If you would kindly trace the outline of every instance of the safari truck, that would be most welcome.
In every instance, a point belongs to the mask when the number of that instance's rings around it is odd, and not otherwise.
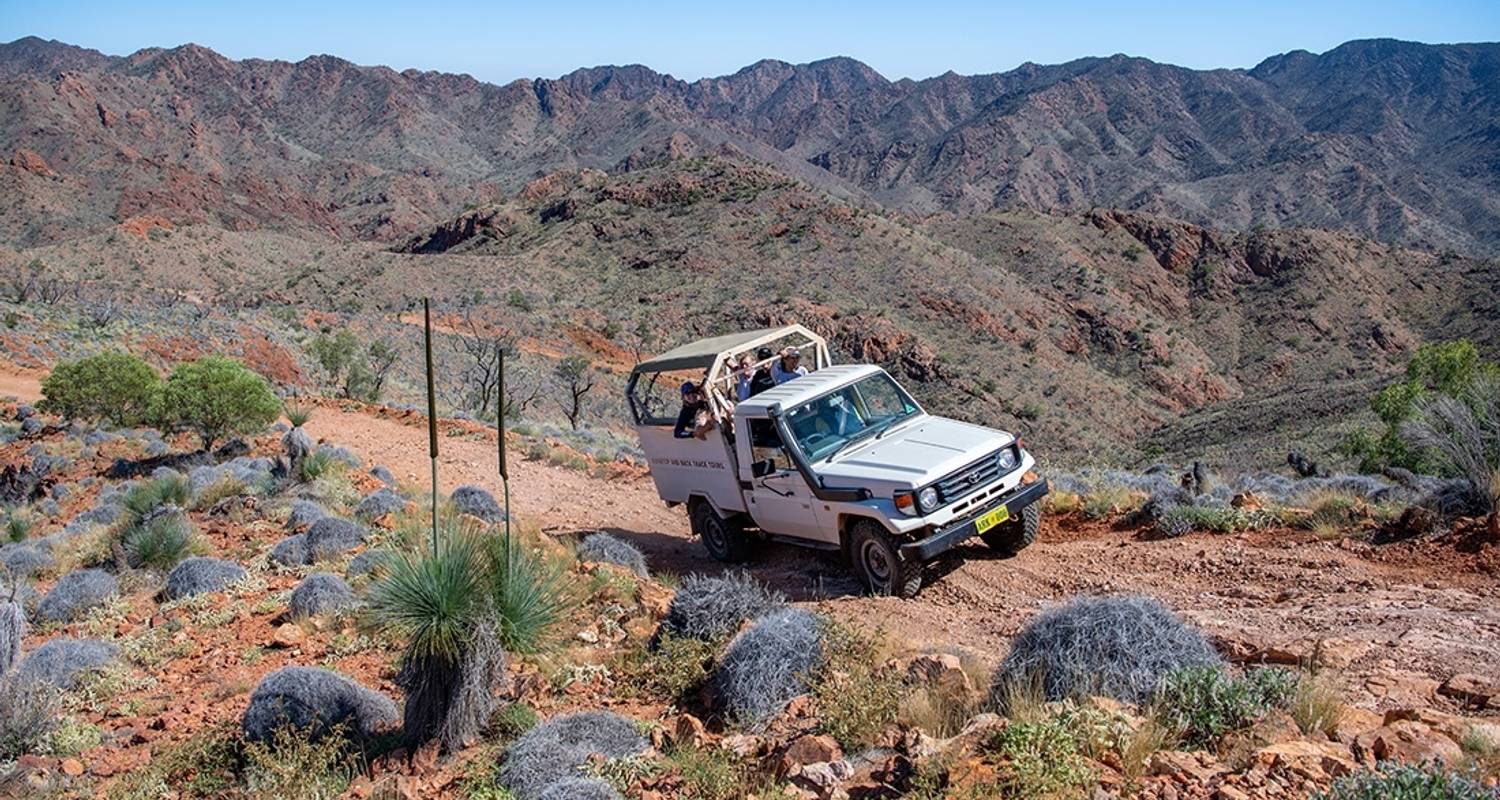
[[[685,505],[693,532],[716,560],[739,563],[751,556],[760,541],[777,541],[841,553],[873,593],[911,597],[920,589],[925,565],[974,536],[1003,554],[1014,554],[1036,539],[1046,482],[1032,473],[1035,462],[1018,438],[1007,432],[928,414],[892,376],[876,365],[833,365],[825,340],[799,324],[708,338],[683,345],[635,366],[626,387],[627,401],[659,495],[670,507]],[[797,347],[809,372],[737,401],[738,359],[769,347],[773,357],[753,361],[754,370],[769,365],[784,347]],[[702,389],[701,426],[683,436],[675,431],[686,381]]]

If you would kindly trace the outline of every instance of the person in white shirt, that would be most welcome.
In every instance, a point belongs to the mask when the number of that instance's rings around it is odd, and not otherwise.
[[[782,353],[780,358],[771,365],[772,376],[778,385],[808,374],[808,369],[800,364],[801,358],[800,350],[795,347],[787,347]]]
[[[747,353],[742,355],[738,361],[734,371],[735,386],[737,401],[742,402],[750,397],[752,393],[752,382],[755,371],[753,358]]]

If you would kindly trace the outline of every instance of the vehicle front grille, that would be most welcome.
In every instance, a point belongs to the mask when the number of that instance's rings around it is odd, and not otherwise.
[[[945,504],[958,500],[978,489],[987,485],[1002,475],[999,463],[1000,455],[1007,447],[992,453],[982,459],[957,470],[940,480],[936,484],[941,500]]]

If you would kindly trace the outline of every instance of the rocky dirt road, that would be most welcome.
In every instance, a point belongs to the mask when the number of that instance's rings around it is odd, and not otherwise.
[[[1445,544],[1418,542],[1380,546],[1348,541],[1322,541],[1306,531],[1281,530],[1238,535],[1195,534],[1170,541],[1144,541],[1135,530],[1095,523],[1047,519],[1038,543],[1012,559],[995,558],[976,542],[934,570],[927,587],[915,601],[868,597],[834,558],[789,547],[771,547],[748,568],[799,602],[818,605],[839,617],[880,628],[914,647],[960,647],[992,663],[1002,657],[1008,640],[1039,609],[1080,594],[1131,592],[1154,595],[1214,635],[1226,651],[1249,659],[1276,662],[1312,659],[1340,675],[1356,701],[1373,708],[1409,703],[1431,694],[1439,682],[1457,673],[1495,674],[1494,657],[1500,650],[1500,559],[1495,552],[1466,553]],[[690,536],[684,513],[662,506],[647,475],[630,474],[603,481],[579,471],[513,458],[513,502],[520,517],[537,521],[552,535],[607,529],[633,542],[646,552],[654,570],[680,574],[721,571]],[[419,417],[380,418],[361,411],[323,407],[308,426],[314,435],[352,447],[370,462],[384,463],[401,479],[420,485],[427,474],[426,432]],[[493,435],[465,425],[463,434],[441,437],[440,483],[445,492],[463,483],[477,483],[499,494]]]
[[[1037,610],[1081,594],[1130,592],[1153,595],[1215,636],[1226,651],[1248,658],[1275,661],[1310,659],[1337,671],[1358,703],[1374,708],[1413,703],[1454,673],[1496,674],[1500,632],[1500,547],[1471,553],[1429,541],[1379,546],[1349,541],[1321,541],[1308,532],[1284,530],[1235,535],[1195,534],[1175,540],[1144,541],[1134,529],[1046,518],[1039,542],[1012,559],[996,558],[976,542],[936,569],[916,600],[867,597],[835,558],[784,546],[770,547],[747,568],[800,603],[816,605],[842,618],[880,628],[912,647],[958,647],[992,664],[1002,658],[1008,641]],[[537,522],[553,536],[604,529],[630,540],[647,553],[653,571],[681,574],[722,571],[690,537],[685,515],[660,503],[648,476],[634,472],[606,480],[518,456],[511,459],[512,501],[519,517]],[[353,448],[368,464],[383,463],[401,480],[420,487],[428,476],[427,435],[422,417],[324,403],[307,426],[315,437]],[[462,484],[478,484],[500,496],[493,434],[465,423],[443,423],[438,481],[445,493]],[[6,392],[34,400],[35,377],[5,383]]]

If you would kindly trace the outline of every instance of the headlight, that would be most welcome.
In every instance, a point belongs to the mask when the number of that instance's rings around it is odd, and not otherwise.
[[[929,486],[919,491],[917,495],[918,506],[923,513],[929,513],[935,510],[939,504],[939,500],[937,491],[935,487]]]
[[[998,458],[998,465],[1002,473],[1007,472],[1013,469],[1017,466],[1018,460],[1016,453],[1016,449],[1012,447],[1006,447],[1000,451]]]

